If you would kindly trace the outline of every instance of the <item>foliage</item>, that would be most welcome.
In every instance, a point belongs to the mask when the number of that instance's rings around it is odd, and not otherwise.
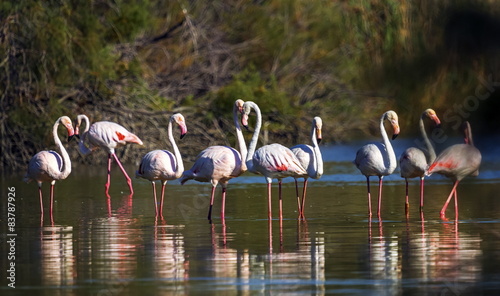
[[[499,73],[497,54],[500,44],[494,37],[500,31],[499,6],[492,1],[400,1],[392,0],[332,1],[280,0],[258,1],[239,0],[191,1],[145,1],[20,0],[0,2],[0,105],[2,109],[0,120],[1,154],[3,168],[23,168],[34,152],[53,146],[49,131],[55,119],[62,115],[88,114],[92,120],[116,120],[142,137],[146,147],[128,150],[124,160],[139,159],[144,151],[164,146],[166,121],[172,112],[183,112],[187,120],[191,140],[179,143],[188,158],[192,158],[206,145],[234,143],[231,110],[235,99],[253,100],[261,106],[270,140],[289,145],[306,142],[311,119],[317,115],[323,117],[325,141],[341,141],[373,132],[373,124],[384,110],[393,109],[399,112],[403,133],[416,131],[416,121],[422,110],[432,106],[440,115],[476,92],[482,81],[496,81]],[[485,100],[478,112],[466,119],[477,119],[477,125],[498,129],[500,122],[490,110],[496,100]],[[82,160],[73,149],[71,157]]]

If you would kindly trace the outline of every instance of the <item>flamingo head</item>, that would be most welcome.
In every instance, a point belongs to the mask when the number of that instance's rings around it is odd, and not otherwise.
[[[248,117],[251,111],[251,107],[249,103],[247,102],[245,102],[242,107],[242,115],[241,122],[244,127],[248,130]]]
[[[74,136],[78,139],[80,139],[80,126],[82,122],[82,118],[83,120],[87,119],[87,125],[88,123],[88,118],[87,116],[83,114],[79,114],[76,119],[75,132]]]
[[[243,105],[244,107],[244,101],[241,99],[237,99],[235,102],[235,107],[238,111],[240,114],[244,114],[244,110]]]
[[[425,110],[422,115],[422,118],[426,117],[432,120],[437,128],[441,127],[440,126],[440,120],[437,115],[435,111],[434,110],[429,108],[430,109]]]
[[[313,128],[314,128],[316,133],[316,137],[318,144],[321,142],[322,138],[322,120],[319,116],[315,116],[313,120]]]
[[[67,116],[63,116],[59,118],[59,122],[63,125],[64,125],[67,130],[68,134],[68,143],[74,137],[75,133],[71,119]]]
[[[464,121],[461,126],[461,128],[464,134],[464,143],[466,144],[473,145],[472,135],[470,123],[468,121]]]
[[[393,140],[399,135],[400,131],[400,129],[398,121],[398,117],[397,113],[391,110],[389,111],[387,111],[384,115],[384,119],[390,122],[394,132],[392,138]]]
[[[185,119],[183,115],[179,113],[176,113],[171,116],[171,121],[173,121],[177,124],[179,125],[181,134],[180,135],[181,140],[186,134],[187,132],[187,127],[185,121]]]

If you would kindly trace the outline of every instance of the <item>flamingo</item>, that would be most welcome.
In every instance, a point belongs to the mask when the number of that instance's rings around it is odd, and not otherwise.
[[[222,197],[221,218],[224,222],[225,216],[225,201],[228,182],[233,178],[237,177],[244,173],[247,169],[244,160],[247,154],[247,147],[241,129],[238,118],[238,113],[242,111],[244,101],[240,99],[235,101],[233,108],[233,118],[236,130],[237,139],[240,151],[228,146],[211,146],[202,151],[197,157],[191,169],[184,172],[180,180],[181,185],[191,179],[201,182],[210,182],[212,185],[210,204],[208,215],[208,220],[211,221],[212,209],[214,201],[215,191],[218,184],[222,186]]]
[[[250,172],[258,174],[262,174],[266,178],[268,195],[268,220],[272,220],[271,203],[271,187],[273,178],[278,179],[279,191],[279,213],[280,221],[282,221],[282,202],[281,189],[282,179],[286,177],[294,177],[298,178],[307,175],[307,172],[293,152],[288,148],[282,145],[276,143],[263,146],[255,151],[262,123],[262,118],[260,109],[257,104],[251,101],[246,101],[243,108],[244,112],[242,119],[243,126],[248,126],[248,116],[252,109],[255,111],[257,118],[255,129],[249,147],[249,151],[246,160],[247,167]]]
[[[90,126],[88,117],[83,114],[77,115],[77,124],[75,128],[75,135],[79,136],[79,129],[82,119],[84,120],[86,126],[79,143],[79,150],[83,155],[87,155],[100,147],[104,149],[108,152],[107,182],[105,185],[106,194],[108,194],[110,183],[110,177],[112,157],[114,158],[126,179],[131,194],[133,194],[132,182],[116,154],[115,153],[115,148],[123,146],[129,143],[136,143],[143,146],[143,143],[138,136],[130,132],[125,128],[117,123],[106,121],[95,122]]]
[[[372,217],[370,188],[369,177],[372,176],[378,176],[379,178],[378,215],[380,220],[383,177],[393,173],[397,165],[396,157],[384,126],[384,121],[388,121],[391,125],[393,129],[393,135],[392,139],[396,138],[400,131],[397,113],[391,110],[384,113],[380,119],[380,131],[383,139],[383,143],[374,143],[365,145],[358,150],[355,158],[354,163],[361,173],[366,176],[367,182],[368,198],[369,216]]]
[[[308,178],[319,179],[323,173],[323,162],[321,152],[318,145],[321,141],[322,137],[322,119],[319,117],[314,117],[311,130],[311,141],[313,145],[301,144],[294,146],[290,148],[300,162],[303,168],[306,168],[307,174],[300,177],[304,177],[304,184],[302,196],[302,201],[299,200],[298,185],[297,178],[295,178],[296,193],[298,202],[299,216],[300,217],[304,218],[304,212],[306,193]]]
[[[57,132],[60,122],[64,125],[67,130],[69,140],[74,134],[74,129],[70,118],[66,116],[63,116],[57,119],[53,127],[53,136],[55,144],[57,145],[62,155],[62,158],[56,151],[41,151],[34,155],[29,162],[27,172],[24,178],[25,183],[33,180],[38,183],[41,214],[42,223],[44,213],[42,191],[42,182],[50,182],[50,217],[53,224],[53,210],[54,186],[56,181],[66,179],[71,172],[71,161],[67,152],[60,140]]]
[[[457,192],[456,190],[459,182],[468,175],[477,176],[479,173],[479,168],[481,161],[481,152],[473,145],[472,132],[469,124],[466,120],[463,125],[465,136],[465,144],[456,144],[449,147],[440,153],[426,172],[426,175],[430,175],[433,173],[439,173],[451,179],[454,183],[453,187],[440,213],[441,218],[445,218],[445,212],[450,201],[453,195],[455,202],[455,215],[458,220],[458,207]]]
[[[428,138],[424,124],[424,118],[429,118],[437,127],[440,125],[440,121],[436,113],[433,109],[426,109],[421,116],[419,122],[420,131],[425,144],[426,150],[422,150],[418,148],[412,147],[406,149],[400,157],[399,164],[400,162],[400,171],[401,177],[405,178],[406,184],[406,202],[405,207],[407,215],[409,208],[408,191],[408,178],[420,177],[420,211],[423,211],[424,195],[424,182],[425,172],[428,167],[436,158],[436,154],[433,146]]]
[[[171,116],[168,125],[168,136],[171,146],[173,147],[174,153],[172,153],[166,150],[154,150],[144,155],[139,166],[139,170],[135,172],[137,178],[143,178],[148,180],[152,183],[155,206],[155,211],[156,219],[159,215],[163,220],[163,213],[164,191],[166,184],[168,180],[174,180],[180,178],[184,170],[184,167],[182,157],[174,139],[172,131],[172,122],[175,122],[180,128],[180,138],[182,139],[187,132],[185,120],[182,114],[176,113]],[[158,212],[157,199],[155,185],[156,180],[162,181],[160,210]]]

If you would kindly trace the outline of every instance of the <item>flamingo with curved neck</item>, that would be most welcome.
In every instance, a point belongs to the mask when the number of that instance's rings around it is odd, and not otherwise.
[[[299,214],[299,218],[304,218],[304,212],[307,186],[309,177],[315,179],[319,179],[323,173],[323,161],[321,152],[318,145],[322,138],[322,119],[317,116],[312,120],[311,135],[311,140],[312,146],[305,144],[301,144],[291,147],[291,150],[296,156],[302,165],[307,171],[307,174],[301,176],[304,180],[304,184],[301,202],[299,195],[297,177],[295,177],[295,183]]]
[[[221,218],[224,222],[225,216],[225,203],[227,187],[228,182],[233,178],[238,177],[248,169],[244,161],[247,154],[247,149],[238,119],[238,113],[242,112],[244,101],[238,98],[233,105],[233,118],[236,130],[238,144],[240,151],[228,146],[211,146],[202,151],[197,157],[191,169],[184,172],[180,180],[181,185],[191,179],[201,182],[210,182],[212,185],[210,204],[208,215],[208,220],[211,221],[212,210],[216,188],[219,183],[222,188],[222,197]]]
[[[399,164],[400,162],[400,171],[401,177],[405,178],[406,186],[405,209],[407,216],[409,212],[408,181],[408,179],[419,177],[420,179],[420,211],[423,211],[424,197],[424,182],[425,172],[428,167],[436,158],[436,154],[433,146],[427,134],[424,123],[424,119],[427,118],[431,120],[437,128],[440,124],[440,121],[436,113],[433,109],[427,109],[422,114],[419,121],[420,132],[423,139],[426,150],[422,150],[418,148],[414,147],[407,148],[400,157]]]
[[[67,152],[59,138],[57,131],[61,122],[64,125],[68,133],[69,139],[74,135],[74,129],[70,118],[66,116],[62,116],[55,121],[52,132],[54,140],[63,157],[54,151],[41,151],[34,155],[29,162],[27,172],[24,178],[24,181],[29,182],[33,180],[38,183],[41,214],[41,220],[43,224],[44,209],[43,208],[42,182],[50,182],[50,217],[53,224],[53,210],[54,186],[56,181],[66,179],[71,172],[71,161]]]
[[[137,172],[136,170],[136,177],[147,179],[152,183],[155,206],[155,214],[156,220],[159,216],[163,220],[164,191],[168,180],[174,180],[180,178],[184,170],[184,167],[181,155],[173,136],[172,127],[172,123],[176,123],[180,129],[180,138],[182,139],[187,132],[185,120],[182,114],[176,113],[171,116],[167,128],[169,141],[175,153],[165,150],[155,150],[148,152],[142,159]],[[157,198],[155,184],[156,179],[162,182],[161,195],[160,209],[158,210]]]
[[[271,186],[273,177],[278,179],[279,191],[279,217],[282,222],[282,202],[281,189],[282,179],[286,177],[300,177],[306,175],[307,172],[295,155],[290,149],[279,144],[271,144],[260,147],[256,152],[256,147],[262,123],[262,118],[260,110],[257,104],[251,101],[246,101],[243,108],[244,112],[242,119],[243,126],[248,126],[248,116],[252,108],[257,116],[257,120],[254,132],[250,143],[246,162],[249,171],[257,174],[261,174],[265,176],[267,184],[268,198],[268,219],[272,220],[271,201]]]
[[[383,143],[374,143],[365,145],[358,150],[355,158],[354,163],[361,173],[366,176],[367,182],[369,216],[372,217],[370,188],[369,177],[372,176],[378,176],[379,178],[378,215],[380,220],[382,192],[383,177],[392,174],[397,166],[396,157],[383,123],[387,120],[391,125],[394,131],[392,139],[396,138],[400,131],[397,113],[391,110],[384,113],[380,119],[380,131],[383,139]]]

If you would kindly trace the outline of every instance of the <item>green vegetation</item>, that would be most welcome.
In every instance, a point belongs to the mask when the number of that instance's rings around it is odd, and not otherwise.
[[[395,109],[400,116],[403,133],[409,135],[416,130],[416,121],[422,110],[431,107],[443,115],[454,104],[462,104],[467,97],[476,94],[483,81],[499,81],[498,59],[500,23],[498,19],[500,6],[490,1],[398,1],[394,0],[342,1],[271,0],[267,1],[153,1],[83,1],[79,0],[39,1],[18,0],[0,2],[0,122],[1,160],[3,168],[22,168],[36,151],[53,147],[49,129],[59,116],[86,113],[93,120],[112,120],[124,125],[143,139],[145,147],[126,152],[127,160],[138,159],[145,151],[165,146],[167,120],[172,112],[183,112],[188,122],[189,138],[179,144],[187,157],[192,159],[203,147],[215,144],[235,144],[231,110],[235,99],[253,100],[261,106],[270,140],[289,145],[307,141],[311,118],[317,115],[323,117],[325,142],[346,140],[373,132],[372,125],[386,109]],[[492,110],[498,109],[497,93],[490,89],[490,98],[481,102],[468,120],[476,120],[475,125],[484,130],[497,131],[500,121]],[[74,160],[83,159],[73,150]]]

